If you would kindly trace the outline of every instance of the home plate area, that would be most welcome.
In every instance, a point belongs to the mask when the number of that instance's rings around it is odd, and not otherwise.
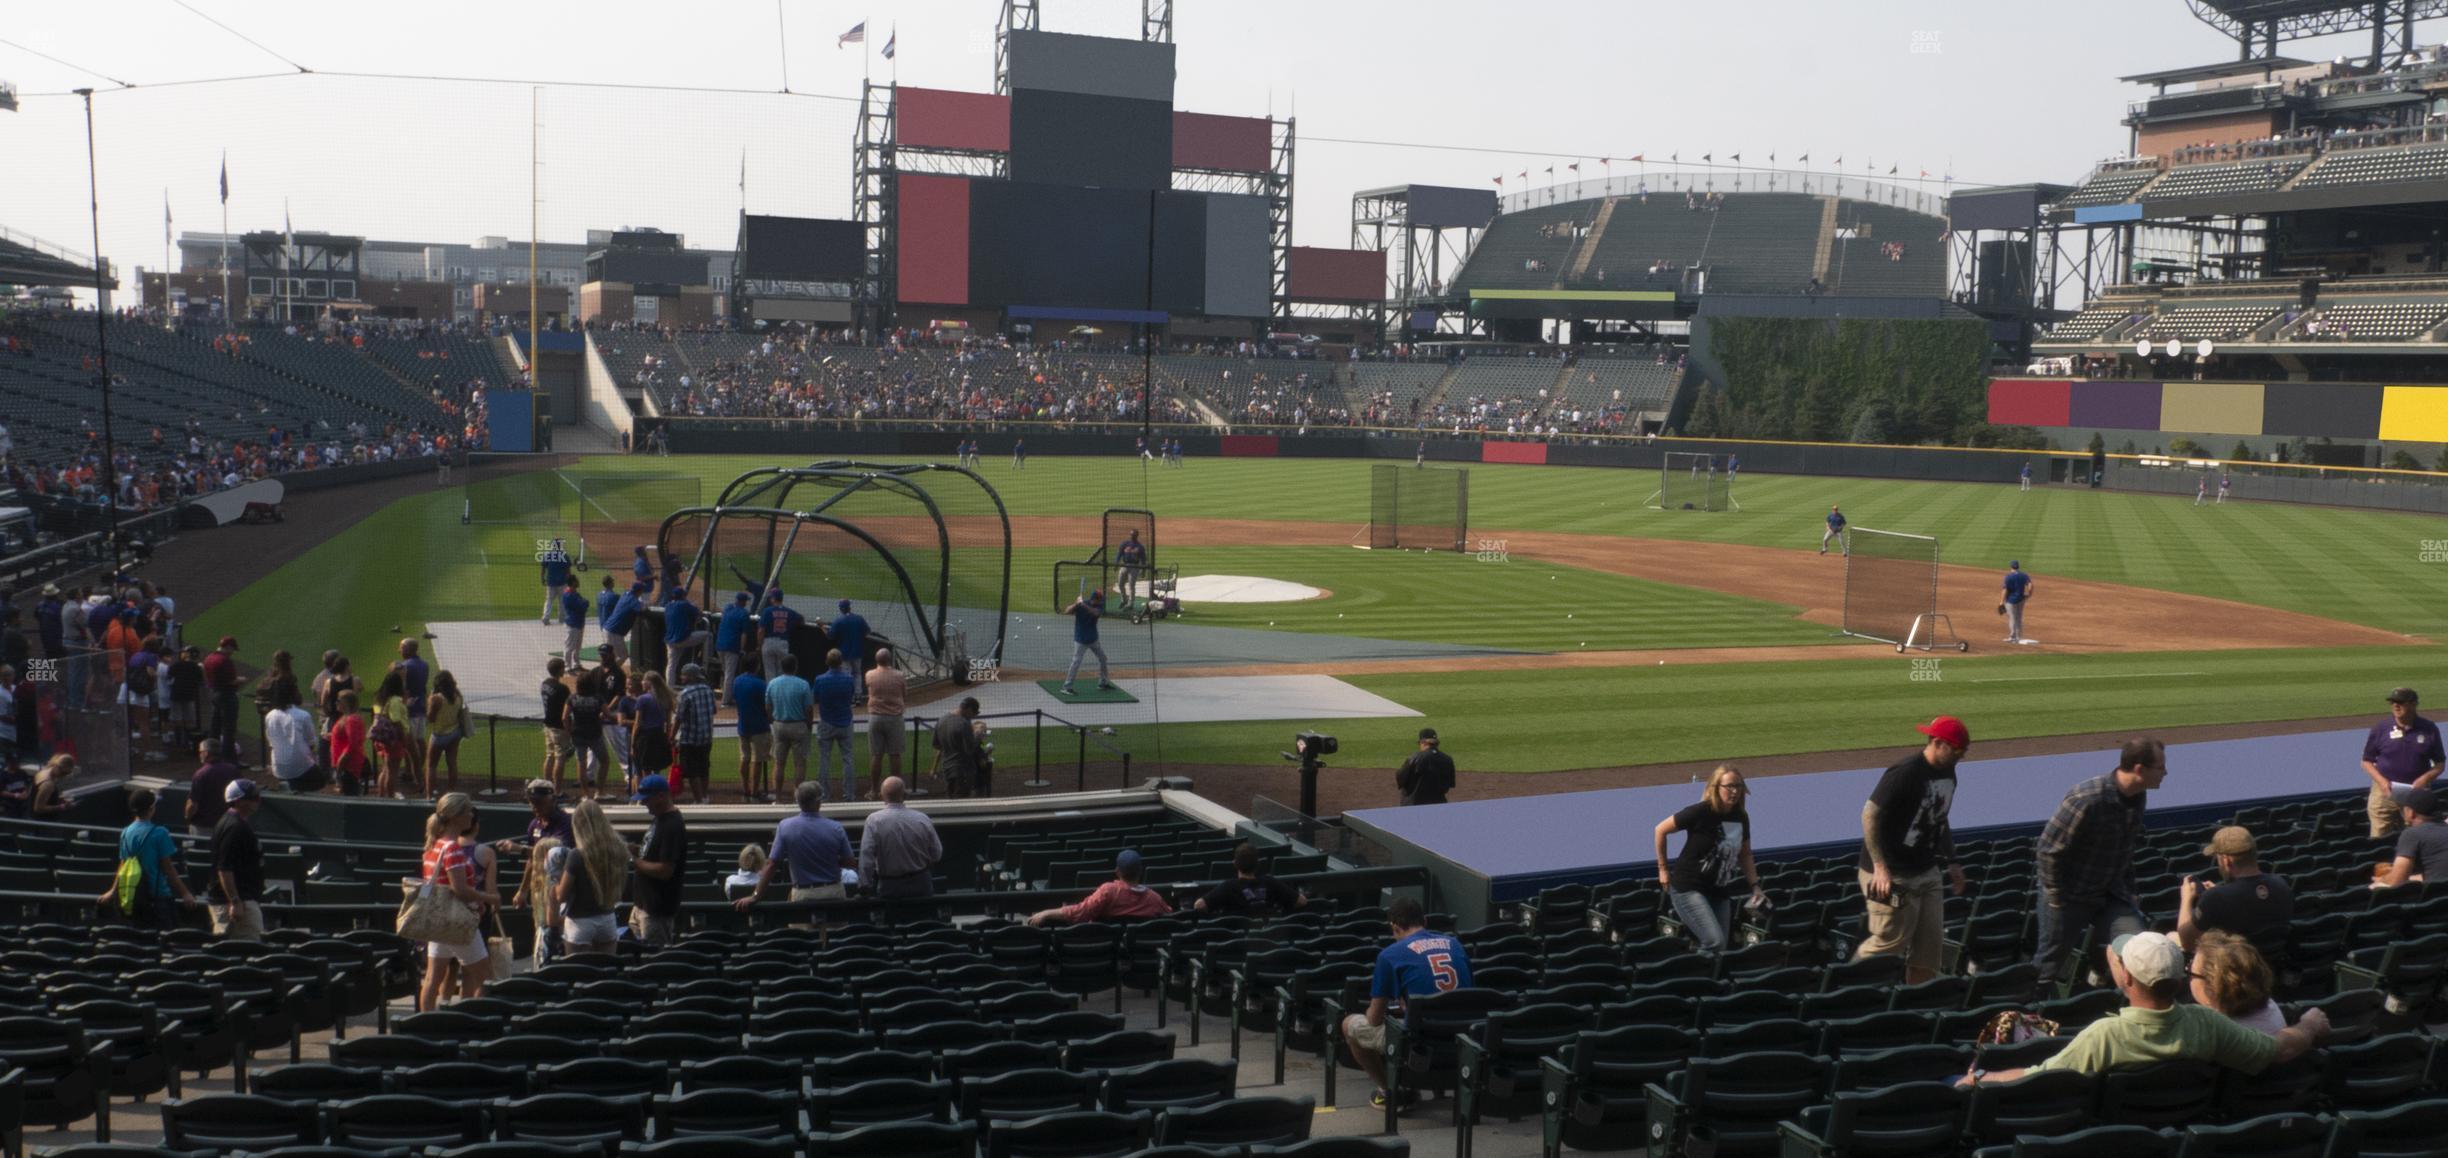
[[[1165,723],[1416,717],[1421,713],[1331,676],[1286,674],[1281,676],[1137,677],[1116,681],[1133,702],[1067,704],[1031,680],[990,681],[918,697],[911,714],[931,716],[957,703],[959,695],[976,695],[985,713],[1046,711],[1072,724],[1096,726]],[[524,620],[439,622],[429,624],[436,662],[454,673],[472,713],[531,721],[541,714],[538,686],[547,659],[557,654],[565,636],[562,628]],[[1095,688],[1093,658],[1077,683],[1082,690]],[[999,728],[1031,727],[1031,719],[1015,717],[997,722]],[[727,711],[717,727],[729,731]],[[1066,636],[1061,652],[1066,663],[1069,649]],[[597,634],[589,630],[589,651]]]

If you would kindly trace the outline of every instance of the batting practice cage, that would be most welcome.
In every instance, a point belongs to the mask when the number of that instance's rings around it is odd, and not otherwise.
[[[1011,530],[1005,506],[991,484],[965,468],[940,464],[876,464],[834,460],[798,468],[757,468],[731,481],[713,504],[668,511],[652,541],[683,560],[682,573],[691,598],[710,613],[730,605],[742,591],[760,608],[772,589],[808,622],[789,645],[803,675],[820,671],[829,640],[822,629],[846,599],[871,626],[871,647],[887,647],[914,685],[968,681],[972,660],[1001,662],[1011,573]]]
[[[1647,505],[1652,509],[1722,511],[1739,509],[1732,499],[1730,465],[1724,457],[1692,452],[1667,452],[1663,455],[1659,485]]]
[[[1852,526],[1846,561],[1842,626],[1843,634],[1894,644],[1897,650],[1969,650],[1938,606],[1938,541],[1935,537]]]
[[[1367,533],[1369,549],[1421,549],[1465,551],[1467,542],[1468,470],[1437,469],[1381,463],[1372,467],[1371,510]]]

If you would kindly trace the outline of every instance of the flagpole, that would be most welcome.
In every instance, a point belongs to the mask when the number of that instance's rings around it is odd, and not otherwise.
[[[234,332],[234,308],[230,298],[230,286],[228,252],[229,229],[227,210],[226,152],[223,158],[221,181],[220,271],[222,295],[221,304],[226,332]]]
[[[291,251],[294,246],[294,232],[288,199],[284,196],[284,228],[280,267],[281,271],[282,324],[284,328],[292,321],[293,303],[290,299],[291,273]]]
[[[163,289],[163,305],[165,328],[171,328],[173,324],[173,314],[171,310],[171,295],[169,266],[171,246],[172,219],[168,191],[165,186],[164,195],[165,212],[163,253],[164,259],[161,274]]]

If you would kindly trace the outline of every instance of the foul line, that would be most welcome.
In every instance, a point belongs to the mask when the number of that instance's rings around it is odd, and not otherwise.
[[[2205,672],[2188,671],[2165,673],[2131,673],[2088,675],[2073,675],[2026,677],[1998,677],[1976,678],[1965,682],[2034,682],[2072,680],[2088,680],[2134,678],[2168,678],[2205,675]]]

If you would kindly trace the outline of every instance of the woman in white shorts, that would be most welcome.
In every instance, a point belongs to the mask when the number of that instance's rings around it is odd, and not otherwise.
[[[426,823],[427,847],[424,854],[424,879],[443,886],[477,912],[478,921],[466,943],[428,942],[428,965],[418,999],[418,1010],[437,1009],[444,995],[454,987],[462,970],[487,959],[483,920],[494,899],[483,888],[483,872],[462,837],[473,833],[476,821],[471,798],[463,793],[450,793],[439,800]]]
[[[631,860],[629,851],[594,798],[581,801],[571,812],[575,850],[558,850],[554,855],[561,859],[554,896],[562,905],[564,947],[569,954],[614,953],[619,930],[614,917],[614,903],[625,891]]]

